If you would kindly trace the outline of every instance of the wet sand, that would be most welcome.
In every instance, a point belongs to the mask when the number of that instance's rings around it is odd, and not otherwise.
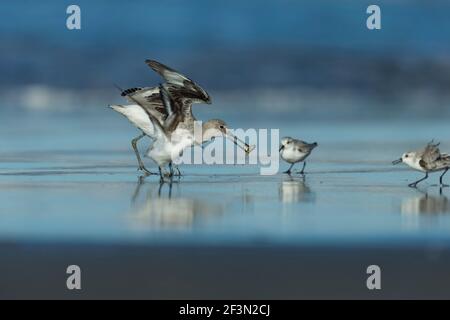
[[[3,141],[0,160],[0,298],[30,297],[35,298],[272,298],[449,298],[450,209],[448,188],[439,190],[437,173],[418,189],[407,188],[407,183],[419,178],[422,174],[389,164],[405,149],[418,144],[415,136],[407,139],[404,134],[391,141],[383,141],[390,127],[400,130],[396,124],[384,125],[386,130],[378,133],[376,124],[350,128],[346,125],[310,125],[285,127],[285,135],[302,136],[303,129],[311,137],[318,136],[319,146],[308,162],[306,178],[284,175],[260,176],[258,166],[181,166],[185,176],[161,186],[155,176],[140,180],[128,140],[136,133],[125,125],[108,136],[99,136],[95,121],[81,119],[85,127],[82,134],[64,118],[47,129],[38,119],[29,120],[31,136],[9,125],[1,127],[0,132],[12,138]],[[65,289],[66,266],[77,263],[82,269],[83,292],[75,293]],[[382,290],[376,292],[366,289],[366,267],[373,263],[382,268]],[[428,137],[443,131],[444,125],[424,126]],[[348,134],[363,128],[362,134],[355,139]],[[450,146],[450,137],[444,135],[442,147]],[[113,127],[117,123],[112,119],[104,125]],[[80,134],[58,135],[66,131]]]
[[[46,169],[19,181],[24,174],[4,175],[0,184],[2,203],[0,287],[0,298],[79,298],[222,299],[373,298],[449,298],[450,236],[450,208],[447,189],[441,194],[436,186],[428,186],[425,192],[404,187],[409,172],[362,168],[357,172],[318,170],[322,164],[311,164],[311,172],[306,178],[282,176],[264,177],[252,173],[204,175],[185,169],[186,175],[171,185],[158,183],[154,176],[140,182],[132,168],[92,168],[56,169],[50,173]],[[65,289],[65,267],[77,263],[82,269],[83,291],[75,293]],[[366,290],[366,267],[377,263],[382,269],[382,290],[378,292]],[[399,182],[383,183],[382,176],[398,176]]]

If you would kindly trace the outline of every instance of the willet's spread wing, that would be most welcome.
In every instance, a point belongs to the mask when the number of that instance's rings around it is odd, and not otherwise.
[[[154,127],[154,134],[152,138],[155,140],[162,141],[166,141],[170,138],[168,138],[168,134],[163,125],[159,120],[150,113],[147,113],[148,116]]]
[[[211,98],[207,92],[193,81],[180,73],[154,60],[146,60],[147,65],[163,77],[166,81],[163,85],[168,92],[172,103],[173,112],[181,113],[183,117],[192,117],[192,103],[202,103],[211,104]]]
[[[125,97],[131,103],[140,105],[146,112],[150,113],[157,119],[162,123],[163,123],[168,115],[160,95],[160,91],[159,87],[138,87],[124,90],[121,92],[121,96]]]
[[[140,105],[136,104],[131,104],[129,105],[110,105],[109,107],[119,113],[123,115],[134,125],[142,131],[148,136],[154,139],[160,139],[163,137],[167,137],[164,126],[160,121],[144,108]]]
[[[170,97],[172,110],[175,113],[180,113],[182,116],[181,122],[184,117],[192,118],[192,103],[202,103],[211,104],[211,99],[207,92],[190,79],[178,72],[154,60],[146,60],[146,64],[163,77],[167,81],[163,85]],[[132,103],[138,104],[144,108],[162,123],[163,123],[169,115],[163,102],[160,89],[161,87],[144,87],[132,88],[122,91],[121,95],[125,97]]]
[[[438,170],[450,166],[450,156],[447,154],[441,154],[438,147],[440,143],[433,144],[433,141],[432,141],[422,150],[420,155],[421,159],[419,162],[420,166],[428,170]]]
[[[182,120],[182,114],[179,109],[177,111],[177,104],[174,102],[172,97],[164,86],[160,85],[159,89],[163,103],[167,116],[163,124],[165,129],[169,133],[175,131],[178,125]]]
[[[134,104],[131,106],[138,106],[145,112],[146,116],[140,118],[146,118],[147,122],[149,119],[152,125],[145,124],[146,127],[152,127],[151,130],[143,131],[155,140],[159,139],[161,141],[168,138],[167,131],[165,130],[164,123],[168,113],[166,109],[166,106],[161,99],[159,91],[159,88],[132,88],[122,91],[121,95],[127,97],[125,98]],[[133,122],[129,115],[126,115],[125,112],[121,112],[129,118],[129,120]],[[138,123],[134,123],[137,127],[143,129]],[[142,94],[145,90],[146,94]],[[146,131],[150,131],[152,134]]]

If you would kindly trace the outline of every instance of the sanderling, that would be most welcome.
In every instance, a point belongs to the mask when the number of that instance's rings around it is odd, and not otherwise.
[[[307,143],[303,141],[291,138],[292,137],[285,137],[281,139],[281,145],[279,151],[282,159],[291,164],[288,170],[283,173],[291,174],[291,170],[293,166],[297,163],[302,161],[304,162],[302,170],[301,169],[300,174],[304,174],[304,170],[306,165],[305,159],[309,156],[313,149],[318,145],[316,142],[312,143]]]
[[[132,144],[138,160],[140,169],[150,173],[144,166],[136,146],[137,141],[146,135],[150,136],[154,141],[147,154],[158,164],[161,176],[164,165],[169,164],[172,173],[172,162],[174,155],[181,155],[184,149],[195,144],[199,145],[217,136],[225,136],[247,152],[251,152],[251,147],[232,134],[222,120],[214,119],[202,124],[203,133],[201,137],[194,137],[194,128],[196,119],[192,113],[192,103],[202,103],[211,104],[211,99],[207,92],[184,75],[158,62],[151,60],[146,60],[146,64],[162,76],[167,81],[158,87],[134,88],[125,90],[120,94],[135,104],[129,105],[116,105],[111,107],[126,117],[144,133],[132,140]]]
[[[450,155],[446,154],[441,154],[438,147],[440,143],[433,144],[433,141],[430,141],[424,149],[418,151],[408,152],[403,154],[401,158],[392,162],[394,165],[402,162],[414,169],[425,173],[425,177],[414,182],[409,184],[410,187],[416,187],[418,183],[428,178],[429,172],[444,171],[440,177],[439,181],[441,186],[443,186],[442,180],[444,176],[448,170],[450,166]]]

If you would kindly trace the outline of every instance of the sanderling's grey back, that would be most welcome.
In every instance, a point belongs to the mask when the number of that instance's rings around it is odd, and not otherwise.
[[[443,186],[442,178],[446,173],[450,167],[450,155],[441,153],[438,147],[440,143],[435,143],[431,140],[423,149],[415,151],[404,153],[400,159],[393,161],[393,164],[404,163],[416,170],[420,171],[425,172],[425,177],[414,182],[409,184],[410,187],[416,187],[418,183],[428,178],[428,173],[433,172],[440,171],[444,171],[440,177],[439,181],[441,186]]]
[[[283,173],[290,174],[292,168],[296,163],[300,162],[304,162],[302,170],[301,169],[300,174],[304,174],[304,170],[306,165],[305,159],[309,156],[313,149],[318,146],[317,142],[312,143],[308,143],[301,140],[296,139],[289,137],[285,137],[281,139],[281,143],[279,151],[282,159],[291,164],[288,170]]]

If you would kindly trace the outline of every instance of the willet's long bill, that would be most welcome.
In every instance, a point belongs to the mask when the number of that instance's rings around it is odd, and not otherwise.
[[[449,169],[450,165],[450,155],[441,153],[438,147],[440,143],[433,144],[432,140],[425,148],[421,150],[404,153],[401,158],[392,162],[393,165],[398,164],[403,162],[409,166],[414,169],[425,173],[425,177],[422,178],[414,182],[409,184],[410,187],[416,187],[418,183],[428,178],[429,172],[444,171],[441,175],[439,181],[441,186],[445,186],[442,181],[443,177]]]
[[[279,150],[281,158],[287,162],[291,164],[288,170],[283,173],[291,174],[291,170],[296,163],[300,162],[304,162],[302,170],[299,173],[303,175],[306,164],[305,160],[310,154],[314,148],[318,145],[316,142],[312,143],[308,143],[300,140],[289,137],[285,137],[281,139],[281,145]]]

